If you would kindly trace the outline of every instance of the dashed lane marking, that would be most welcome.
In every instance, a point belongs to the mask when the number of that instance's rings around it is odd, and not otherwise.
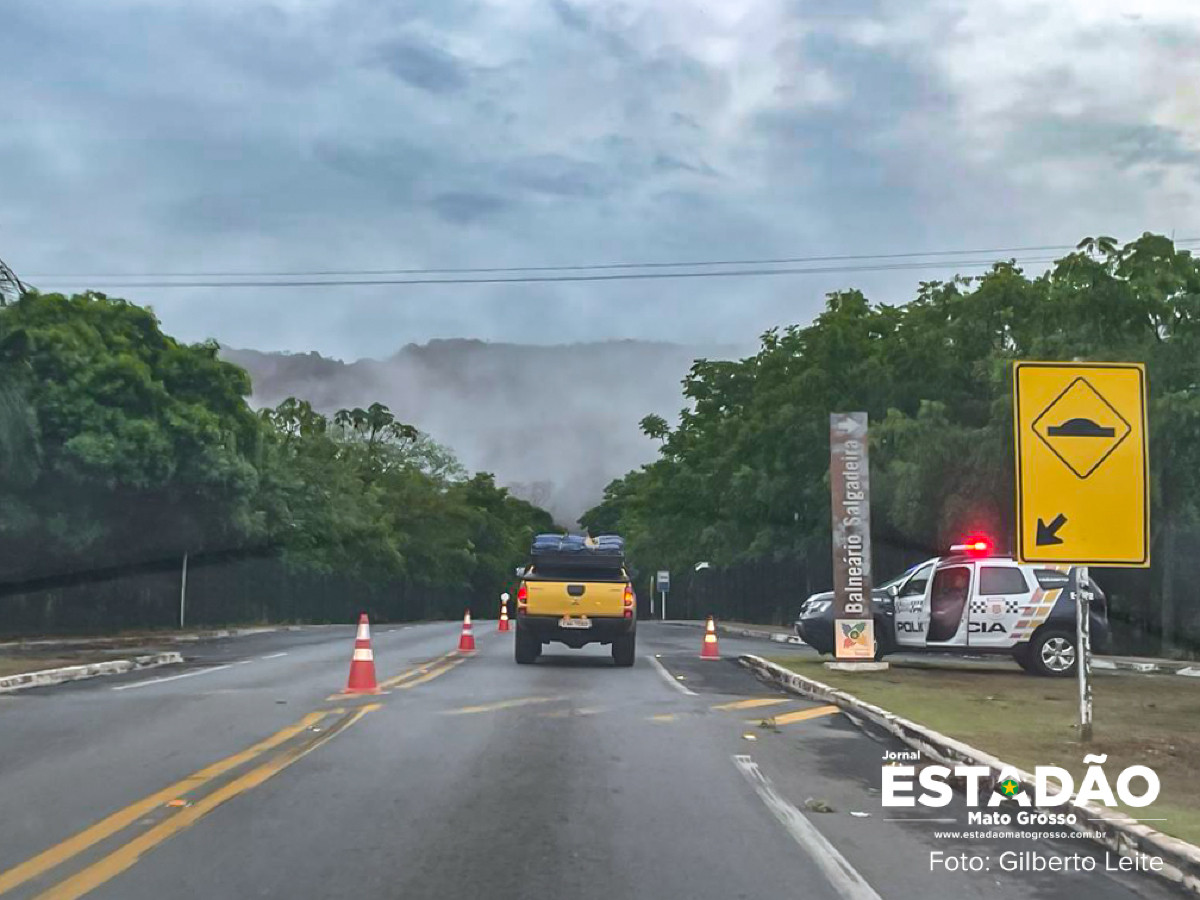
[[[583,708],[578,708],[554,710],[538,714],[544,718],[567,718],[596,715],[606,711],[605,707],[587,707]]]
[[[711,707],[714,710],[735,710],[755,708],[792,702],[792,698],[782,697],[758,697],[719,704]]]
[[[563,701],[570,698],[563,696],[552,696],[550,697],[538,697],[516,698],[483,705],[470,706],[444,711],[445,715],[458,715],[482,713],[539,704]]]
[[[798,722],[835,714],[841,710],[836,706],[822,706],[792,712],[774,716],[765,721],[776,726],[786,725]]]
[[[119,691],[141,688],[149,686],[213,673],[230,668],[234,664],[230,663],[170,676],[161,677],[125,684],[113,686],[110,690]]]

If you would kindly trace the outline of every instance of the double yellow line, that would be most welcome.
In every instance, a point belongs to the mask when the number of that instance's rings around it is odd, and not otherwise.
[[[168,806],[177,811],[94,862],[38,894],[35,900],[77,900],[136,864],[142,856],[231,799],[258,786],[382,706],[377,702],[351,708],[337,707],[313,712],[252,746],[212,764],[113,813],[75,835],[0,874],[1,896],[67,863],[94,846],[115,836],[147,815]],[[462,664],[467,658],[456,650],[411,668],[380,684],[381,689],[405,690],[428,682]],[[262,764],[215,788],[189,804],[187,798],[217,779],[284,745],[289,745]],[[315,726],[332,716],[337,718],[323,731]],[[347,701],[346,695],[333,695],[329,700]],[[306,738],[293,740],[307,732]]]
[[[434,659],[429,662],[415,666],[386,681],[382,682],[379,687],[384,690],[393,689],[402,690],[409,689],[432,680],[463,663],[468,657],[461,655],[455,650]]]
[[[331,715],[343,716],[329,728],[293,745],[261,765],[230,781],[124,844],[101,859],[39,894],[35,900],[75,900],[133,866],[141,856],[234,797],[256,787],[351,726],[381,705],[371,703],[347,714],[345,709],[332,709],[312,713],[245,750],[225,758],[112,814],[70,838],[0,874],[0,896],[65,863],[97,844],[117,834],[144,816],[199,789],[215,779],[286,743]]]

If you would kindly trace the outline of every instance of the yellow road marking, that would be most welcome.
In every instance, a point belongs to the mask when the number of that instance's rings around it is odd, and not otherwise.
[[[466,657],[461,657],[450,661],[441,667],[431,669],[425,674],[398,686],[396,690],[406,690],[427,682],[443,674],[466,661]]]
[[[5,893],[57,866],[127,827],[141,817],[181,795],[195,790],[209,781],[278,746],[331,714],[342,710],[325,710],[308,714],[304,718],[247,749],[212,764],[163,789],[112,814],[84,830],[7,871],[0,874],[0,895]]]
[[[379,709],[381,704],[376,703],[359,708],[347,719],[298,748],[285,752],[212,792],[189,807],[160,823],[78,873],[39,895],[35,900],[76,900],[133,866],[142,855],[189,826],[228,800],[259,785],[354,724],[369,712]]]
[[[539,714],[545,718],[570,718],[574,717],[595,715],[604,712],[606,708],[602,707],[591,707],[587,708],[561,709]]]
[[[559,696],[555,697],[534,697],[510,699],[489,704],[465,707],[444,712],[448,715],[456,715],[480,713],[531,705],[560,701],[569,698]]]
[[[783,697],[759,697],[715,705],[710,709],[717,710],[733,710],[753,708],[791,702],[791,698]]]
[[[386,680],[378,685],[382,689],[387,689],[419,675],[426,674],[434,667],[457,654],[457,649],[441,656],[431,661],[411,668],[390,679]]]
[[[839,707],[830,705],[807,709],[775,716],[765,721],[777,726],[784,725],[838,713],[840,711]]]
[[[649,717],[650,722],[651,721],[662,723],[673,722],[676,718],[676,714],[660,714]]]

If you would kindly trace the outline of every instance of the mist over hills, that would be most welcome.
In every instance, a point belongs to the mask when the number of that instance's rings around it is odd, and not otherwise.
[[[253,405],[270,407],[291,396],[306,399],[324,413],[379,401],[389,406],[397,418],[421,429],[452,449],[468,470],[491,471],[516,494],[549,509],[561,524],[572,524],[583,511],[598,502],[607,482],[654,458],[658,444],[640,433],[637,422],[652,412],[674,421],[683,405],[681,382],[695,358],[734,358],[740,351],[731,345],[702,347],[660,342],[628,340],[560,345],[528,345],[456,339],[406,345],[388,359],[363,359],[347,363],[314,353],[298,354],[222,348],[222,357],[247,369],[253,380]]]

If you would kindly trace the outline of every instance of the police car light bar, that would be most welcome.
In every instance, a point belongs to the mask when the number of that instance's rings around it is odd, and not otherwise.
[[[986,556],[991,550],[990,542],[982,538],[969,539],[967,543],[952,545],[950,549],[952,553],[965,553],[972,556]]]

